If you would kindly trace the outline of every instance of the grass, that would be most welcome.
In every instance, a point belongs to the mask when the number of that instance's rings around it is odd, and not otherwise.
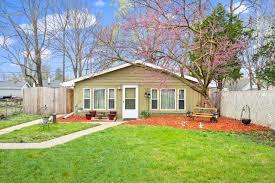
[[[206,131],[190,131],[165,127],[151,127],[123,125],[92,134],[62,145],[53,148],[41,150],[0,150],[0,183],[12,182],[14,183],[21,182],[92,182],[188,182],[275,182],[275,148],[270,146],[259,144],[247,138],[248,136],[229,133]]]
[[[97,124],[81,123],[57,123],[55,124],[50,124],[49,127],[44,127],[40,124],[35,125],[23,128],[19,130],[13,131],[13,132],[2,135],[0,135],[0,142],[40,142],[48,140],[74,132],[97,126]]]
[[[19,113],[21,114],[15,114],[8,117],[8,119],[4,120],[0,120],[0,129],[6,128],[12,126],[20,124],[25,122],[29,122],[33,120],[41,118],[41,115],[33,114]]]

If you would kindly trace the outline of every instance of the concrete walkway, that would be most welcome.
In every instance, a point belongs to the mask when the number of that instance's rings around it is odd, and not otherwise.
[[[101,123],[98,123],[102,125],[98,126],[84,130],[76,132],[66,135],[53,139],[46,141],[38,143],[0,143],[0,149],[41,149],[53,147],[60,144],[63,144],[67,142],[71,141],[80,137],[90,134],[107,129],[108,128],[116,126],[121,124],[124,122],[99,122]],[[39,123],[40,121],[36,122]]]

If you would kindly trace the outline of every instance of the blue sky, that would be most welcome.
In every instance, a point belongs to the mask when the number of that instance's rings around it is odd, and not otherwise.
[[[82,0],[85,5],[87,9],[89,9],[91,13],[98,13],[102,15],[101,23],[106,26],[112,24],[118,9],[118,5],[116,4],[116,0]],[[4,72],[7,76],[13,72],[15,73],[19,71],[17,66],[13,65],[9,63],[3,64],[3,59],[1,59],[0,62],[0,80],[2,79],[1,74],[2,76]],[[51,58],[49,62],[48,62],[50,66],[50,70],[53,74],[57,66],[58,67],[61,66],[61,62],[59,62],[60,58]],[[229,0],[212,0],[210,1],[213,6],[217,5],[218,1],[225,5],[228,5]],[[15,4],[19,4],[20,0],[8,1],[8,0],[6,1]],[[18,19],[17,21],[21,23],[25,23],[24,19]],[[0,56],[4,53],[0,51]],[[269,1],[267,0],[264,2]]]
[[[101,18],[101,21],[100,19],[102,25],[107,26],[111,24],[112,23],[117,11],[118,7],[114,0],[83,0],[82,2],[86,7],[86,8],[90,10],[91,14],[100,14]],[[7,61],[1,58],[0,61],[0,80],[3,79],[3,75],[9,76],[11,74],[20,72],[20,71],[17,65],[15,65],[8,63],[3,63]],[[50,67],[50,72],[54,74],[56,67],[60,67],[62,63],[58,62],[59,58],[51,58],[51,63],[48,62]],[[14,6],[15,5],[20,4],[20,0],[15,0],[13,1],[5,1],[13,5]],[[19,17],[15,20],[20,24],[26,23],[26,21]],[[4,52],[0,50],[0,57],[2,55],[1,54],[5,54]],[[10,9],[10,11],[15,11],[14,9]]]

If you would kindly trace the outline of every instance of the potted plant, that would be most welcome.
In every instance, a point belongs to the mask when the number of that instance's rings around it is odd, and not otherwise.
[[[41,110],[42,116],[42,123],[44,124],[48,124],[50,116],[51,115],[47,114],[48,108],[45,104],[44,106],[42,106],[40,110]]]
[[[108,114],[109,120],[114,120],[116,116],[116,113],[118,112],[114,111],[110,111],[110,112],[109,116]]]
[[[96,111],[90,111],[91,117],[96,117]]]
[[[88,113],[90,114],[86,114],[86,118],[87,120],[91,120],[92,116],[92,114]]]
[[[49,117],[51,117],[47,114],[43,114],[45,115],[42,115],[42,120],[43,124],[47,124],[49,121]]]

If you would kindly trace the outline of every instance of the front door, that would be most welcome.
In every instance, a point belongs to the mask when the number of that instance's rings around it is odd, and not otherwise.
[[[123,104],[122,106],[123,116],[122,114],[123,119],[137,119],[138,117],[138,86],[136,85],[124,85],[123,88],[123,96],[122,100]]]

